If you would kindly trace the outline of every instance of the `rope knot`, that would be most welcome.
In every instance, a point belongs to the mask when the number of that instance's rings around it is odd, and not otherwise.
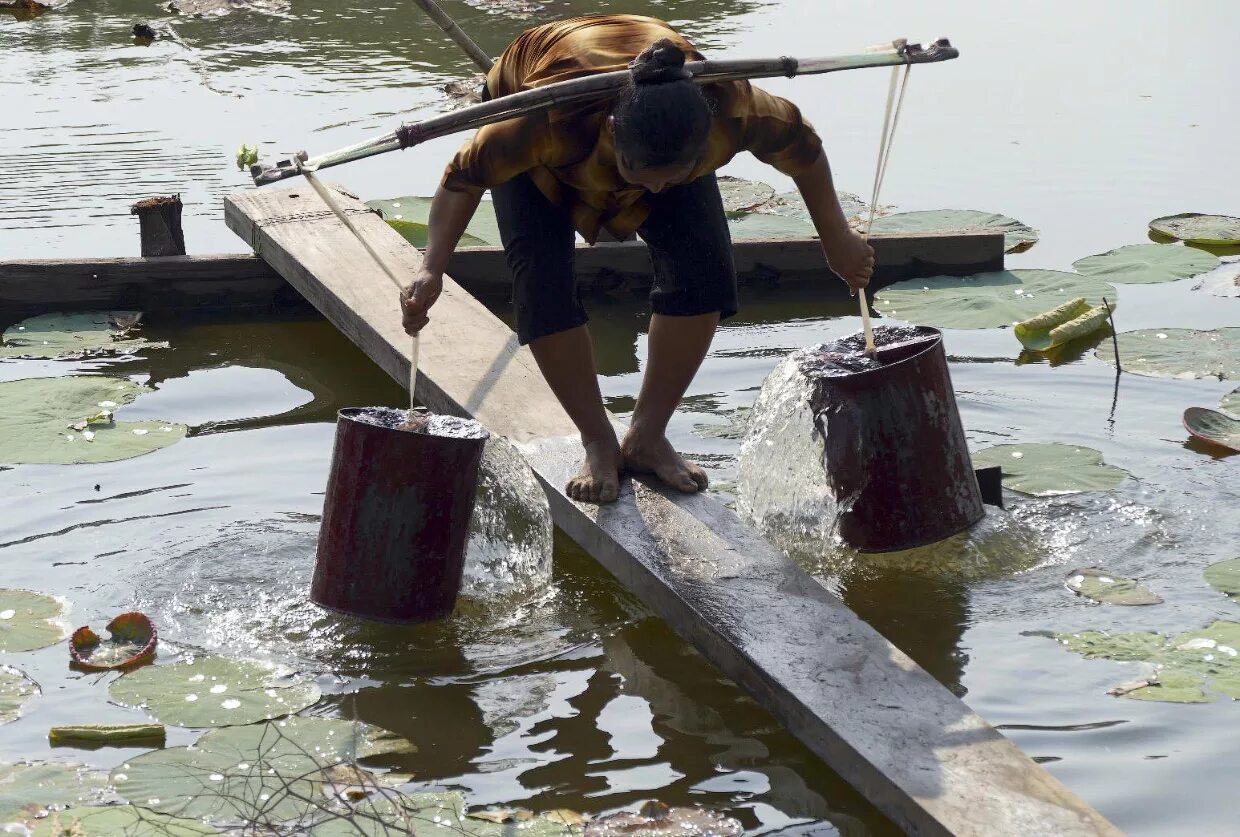
[[[789,56],[781,56],[780,61],[784,76],[791,78],[797,76],[798,67],[798,63],[797,59]]]
[[[420,123],[410,123],[408,124],[403,124],[396,130],[396,135],[402,150],[421,143],[428,139],[427,132]]]

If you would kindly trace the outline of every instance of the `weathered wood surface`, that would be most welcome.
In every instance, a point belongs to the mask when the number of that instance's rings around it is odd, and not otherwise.
[[[182,213],[183,205],[179,195],[146,199],[131,206],[131,213],[138,216],[140,224],[140,252],[142,257],[186,256],[186,250],[182,225]]]
[[[671,496],[644,481],[626,482],[620,501],[604,508],[575,504],[561,489],[580,459],[572,425],[542,379],[529,352],[517,346],[515,335],[462,287],[445,278],[445,288],[423,333],[417,397],[433,410],[473,417],[517,443],[544,484],[556,523],[701,652],[908,833],[942,835],[1119,834],[1116,829],[848,609],[839,599],[781,554],[711,496]],[[283,220],[319,207],[315,193],[305,187],[244,192],[226,199],[226,222],[395,380],[408,381],[408,347],[390,282],[335,219]],[[411,272],[421,263],[419,253],[376,217],[360,217],[358,226],[378,250]]]
[[[262,309],[305,304],[303,298],[263,261],[252,255],[224,255],[145,258],[126,257],[71,260],[31,260],[0,262],[0,313],[11,319],[62,308],[85,309],[108,307],[136,308],[149,312],[170,310],[215,309]]]
[[[113,306],[137,307],[147,311],[284,308],[302,303],[300,298],[265,261],[249,253],[159,258],[42,259],[0,262],[0,304],[8,316],[25,316],[58,307],[87,308]],[[876,266],[874,290],[903,279],[940,274],[962,275],[1004,267],[1003,234],[989,231],[960,231],[952,233],[914,236],[875,236]],[[831,280],[817,239],[738,240],[733,249],[742,290],[753,287],[766,289],[808,282],[818,283],[825,298],[845,298],[845,284]],[[578,283],[583,295],[617,297],[639,295],[651,286],[651,263],[644,243],[636,241],[619,244],[578,247],[576,257]],[[502,248],[479,247],[459,249],[450,263],[449,274],[475,296],[504,300],[510,295],[511,281]]]

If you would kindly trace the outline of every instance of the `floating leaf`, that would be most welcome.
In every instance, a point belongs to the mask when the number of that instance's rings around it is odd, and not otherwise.
[[[725,212],[731,216],[755,211],[775,198],[775,188],[767,184],[726,175],[720,175],[717,180]]]
[[[157,632],[154,625],[146,615],[139,612],[127,612],[113,619],[106,628],[110,635],[107,641],[102,640],[93,630],[85,626],[78,629],[70,638],[70,656],[73,663],[80,669],[88,671],[101,671],[134,667],[149,661],[154,657],[157,641]]]
[[[1156,218],[1149,223],[1149,228],[1155,232],[1171,238],[1195,244],[1218,245],[1240,244],[1240,218],[1228,216],[1191,213]]]
[[[1003,474],[1003,485],[1012,490],[1036,496],[1046,496],[1108,490],[1120,484],[1127,476],[1126,471],[1104,463],[1100,452],[1091,448],[1060,444],[1007,444],[991,447],[973,454],[972,459],[975,467],[999,466]]]
[[[0,764],[0,822],[21,821],[46,816],[48,806],[75,805],[101,801],[108,784],[106,775],[80,765],[60,763],[21,762],[14,764]]]
[[[539,814],[523,809],[484,810],[465,815],[465,801],[460,793],[374,794],[353,808],[352,816],[324,823],[310,830],[311,837],[352,837],[360,835],[416,834],[420,837],[458,837],[463,834],[475,837],[510,837],[517,834],[526,837],[580,837],[585,831],[586,819],[576,812],[560,809]],[[695,832],[682,831],[685,836]]]
[[[53,645],[64,639],[68,632],[64,621],[66,605],[56,598],[32,591],[12,589],[0,589],[0,652],[18,652],[35,650]]]
[[[1205,292],[1216,296],[1232,298],[1240,297],[1240,260],[1233,259],[1225,262],[1216,269],[1200,277],[1198,282],[1194,285],[1193,290]]]
[[[1014,325],[1014,334],[1024,347],[1033,351],[1044,352],[1061,346],[1073,340],[1088,336],[1107,325],[1110,315],[1105,305],[1091,308],[1084,298],[1078,297],[1050,311]]]
[[[783,239],[814,239],[817,235],[816,229],[810,222],[787,216],[764,213],[749,213],[737,219],[729,220],[728,225],[732,240]]]
[[[1240,380],[1240,326],[1206,331],[1186,329],[1150,329],[1119,333],[1118,338],[1121,365],[1124,371],[1147,376],[1189,379],[1212,378],[1223,380]],[[1096,350],[1095,356],[1114,365],[1113,350],[1108,348]]]
[[[396,734],[363,723],[327,718],[294,716],[280,721],[211,730],[189,747],[176,747],[145,753],[112,770],[111,778],[119,794],[164,813],[222,823],[243,821],[288,822],[324,813],[337,800],[324,790],[333,782],[328,770],[368,758],[410,752],[413,746]]]
[[[295,713],[318,701],[322,694],[315,684],[270,664],[257,661],[205,656],[177,664],[149,666],[127,674],[113,682],[110,687],[111,698],[122,704],[142,707],[160,721],[174,726],[199,727],[242,725]]]
[[[424,223],[419,223],[400,220],[393,220],[389,219],[387,223],[415,248],[424,249],[428,246],[429,238],[429,226]],[[489,246],[486,241],[465,233],[458,242],[458,247],[466,247]]]
[[[975,329],[1007,326],[1026,320],[1078,298],[1084,298],[1092,306],[1101,305],[1102,297],[1113,295],[1114,287],[1097,279],[1064,272],[1043,270],[1004,270],[963,277],[945,276],[907,280],[890,285],[875,295],[875,309],[884,315],[911,322],[945,328]]]
[[[104,807],[78,807],[52,813],[46,818],[36,822],[31,837],[196,837],[221,834],[218,830],[195,820],[172,817],[130,804]]]
[[[111,312],[98,311],[79,313],[50,313],[25,320],[5,330],[0,348],[0,358],[29,358],[52,359],[76,358],[104,355],[131,354],[139,349],[167,348],[167,343],[154,343],[133,335],[133,329],[141,312],[123,311]]]
[[[0,724],[8,723],[19,718],[25,704],[34,697],[40,694],[40,687],[22,671],[9,666],[0,666]]]
[[[1240,387],[1222,398],[1220,405],[1223,410],[1236,415],[1240,415]]]
[[[757,212],[796,219],[812,226],[812,220],[808,208],[799,192],[795,190],[779,194],[762,206],[757,208]],[[844,215],[851,225],[859,227],[868,216],[869,207],[859,196],[845,192],[837,192],[837,197]],[[878,215],[887,215],[887,208],[880,207]]]
[[[82,748],[91,748],[105,746],[138,747],[163,747],[166,737],[166,730],[163,724],[115,724],[109,725],[88,724],[84,725],[60,726],[49,728],[48,739],[51,746],[70,746]]]
[[[1149,284],[1173,281],[1198,275],[1216,269],[1221,263],[1217,257],[1193,248],[1155,244],[1136,244],[1118,248],[1105,253],[1084,258],[1073,263],[1073,268],[1080,273],[1099,277],[1111,282],[1133,284]]]
[[[871,232],[916,234],[935,233],[947,233],[965,230],[990,229],[1004,232],[1005,237],[1005,249],[1007,253],[1019,253],[1030,249],[1038,240],[1038,232],[1018,220],[999,214],[973,210],[945,209],[897,213],[875,220]]]
[[[143,455],[168,446],[184,438],[187,432],[186,425],[157,421],[122,422],[113,420],[112,411],[151,389],[121,378],[76,375],[62,377],[25,379],[0,383],[0,461],[12,464],[74,464],[116,461]]]
[[[1222,561],[1211,565],[1204,571],[1205,580],[1214,588],[1230,596],[1240,597],[1240,558]]]
[[[1100,603],[1130,606],[1153,605],[1163,603],[1161,598],[1142,587],[1135,581],[1098,568],[1080,568],[1069,573],[1065,581],[1065,586],[1073,592]]]
[[[425,247],[426,226],[429,222],[432,198],[426,197],[409,196],[405,197],[367,201],[367,205],[382,212],[383,218],[416,246]],[[492,201],[481,201],[465,231],[468,238],[463,238],[460,246],[503,246]],[[421,244],[409,237],[421,237]]]
[[[739,837],[744,831],[742,824],[737,820],[700,807],[670,807],[660,802],[651,802],[642,806],[639,813],[622,812],[592,820],[586,831],[587,837],[617,837],[634,834],[650,835],[665,834],[706,837]]]
[[[1234,419],[1218,411],[1197,407],[1190,407],[1185,410],[1183,416],[1183,424],[1190,434],[1201,441],[1235,451],[1240,452],[1240,420]]]
[[[1169,638],[1157,633],[1110,634],[1096,631],[1055,635],[1058,640],[1072,650],[1088,658],[1147,662],[1155,667],[1156,673],[1147,687],[1129,682],[1108,692],[1124,698],[1168,702],[1203,703],[1212,701],[1211,692],[1218,692],[1233,699],[1240,698],[1240,622],[1217,621],[1206,628]]]

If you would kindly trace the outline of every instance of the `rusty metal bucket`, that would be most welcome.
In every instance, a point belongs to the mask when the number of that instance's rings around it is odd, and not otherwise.
[[[971,462],[950,378],[940,331],[921,326],[909,328],[877,327],[874,332],[882,365],[865,371],[817,377],[813,403],[816,427],[824,441],[824,465],[829,485],[839,506],[837,532],[846,543],[861,552],[886,552],[930,544],[965,530],[984,516],[983,500]]]
[[[434,620],[452,613],[459,590],[471,516],[475,502],[478,468],[486,438],[485,430],[472,437],[438,435],[432,432],[412,432],[372,423],[375,408],[349,408],[339,411],[336,436],[321,525],[311,599],[321,606],[378,621],[412,623]]]

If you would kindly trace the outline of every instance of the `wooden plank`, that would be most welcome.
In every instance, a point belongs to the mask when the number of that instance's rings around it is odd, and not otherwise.
[[[0,301],[7,316],[20,317],[67,305],[77,308],[135,307],[150,311],[285,308],[299,304],[300,298],[266,262],[249,253],[155,258],[48,259],[0,262]],[[961,275],[1003,268],[1003,234],[982,230],[917,236],[889,235],[873,237],[876,254],[875,290],[905,278],[942,274]],[[848,293],[843,283],[831,280],[817,239],[772,239],[736,241],[733,249],[741,288],[767,288],[817,282],[826,298],[844,299]],[[592,247],[580,244],[576,257],[578,285],[585,296],[636,296],[650,288],[652,267],[644,243],[633,241]],[[510,295],[511,281],[502,247],[461,248],[451,260],[448,273],[475,296],[504,300]]]
[[[81,309],[108,307],[130,307],[148,311],[199,309],[270,309],[304,304],[301,298],[268,264],[252,254],[230,254],[222,255],[157,257],[125,257],[67,260],[26,260],[0,263],[0,312],[7,318],[17,318],[62,307]]]
[[[422,339],[418,399],[435,411],[471,416],[518,444],[544,485],[556,523],[728,676],[736,681],[793,733],[909,833],[942,835],[1119,834],[1116,829],[854,614],[841,601],[766,542],[711,496],[673,496],[645,482],[626,482],[620,501],[605,508],[576,504],[561,489],[581,457],[574,429],[541,377],[529,352],[518,347],[513,333],[459,285],[448,278]],[[311,189],[246,191],[226,199],[226,223],[398,382],[407,381],[409,341],[400,326],[395,289],[341,224],[309,213],[321,206]],[[410,272],[420,263],[420,254],[376,217],[361,217],[358,222],[371,245]]]
[[[936,275],[962,275],[1004,269],[1004,243],[1002,233],[989,230],[961,230],[951,232],[911,236],[900,234],[875,235],[871,238],[876,260],[873,287],[877,289],[904,279]],[[771,287],[808,282],[820,283],[825,297],[843,300],[849,295],[843,282],[828,281],[831,277],[818,239],[755,239],[734,241],[733,253],[741,289],[751,286]],[[644,243],[638,240],[619,243],[577,247],[575,263],[578,286],[584,295],[634,296],[649,289],[652,277],[650,260]],[[502,248],[489,247],[460,248],[449,263],[449,272],[462,287],[480,297],[507,297],[512,286]]]

